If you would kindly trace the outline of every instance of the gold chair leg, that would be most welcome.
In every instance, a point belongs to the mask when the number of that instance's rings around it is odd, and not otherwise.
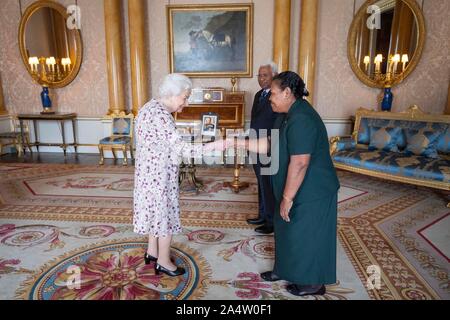
[[[103,165],[104,163],[104,154],[103,149],[100,145],[98,148],[99,148],[100,158],[99,165]]]
[[[30,141],[28,136],[26,134],[25,139],[25,144],[28,149],[30,152],[31,154],[32,152],[32,147],[30,145]],[[25,152],[25,149],[24,150]]]
[[[128,164],[127,161],[128,163],[127,158],[127,148],[126,146],[122,146],[123,158],[123,164],[124,166]]]
[[[113,155],[114,160],[116,163],[117,158],[114,147],[111,147],[111,151]]]
[[[130,151],[131,159],[134,160],[134,156],[133,145],[130,145],[129,147]]]
[[[22,157],[23,155],[23,144],[21,140],[21,138],[18,138],[15,142],[15,146],[17,150],[18,156],[18,157]]]

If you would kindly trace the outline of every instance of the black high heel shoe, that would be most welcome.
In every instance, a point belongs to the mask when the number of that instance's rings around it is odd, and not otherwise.
[[[177,269],[173,271],[166,268],[157,263],[155,265],[155,274],[157,275],[161,274],[159,273],[161,272],[173,277],[182,275],[187,271],[182,267],[177,267]]]
[[[146,252],[144,256],[144,260],[146,265],[150,264],[150,262],[156,262],[157,260],[157,258],[150,255]]]

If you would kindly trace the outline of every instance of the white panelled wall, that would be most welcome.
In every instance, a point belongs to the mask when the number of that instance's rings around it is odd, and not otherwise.
[[[77,141],[79,145],[78,149],[78,153],[99,153],[97,145],[101,139],[111,134],[111,120],[107,119],[91,117],[79,117],[76,122],[76,127]],[[37,125],[39,141],[43,143],[62,143],[61,129],[58,121],[38,121]],[[350,119],[331,118],[324,120],[328,133],[329,137],[341,135],[350,135],[352,123]],[[11,116],[4,116],[0,118],[0,132],[10,131],[11,120]],[[70,143],[73,141],[72,126],[71,121],[66,121],[65,128],[66,143]],[[42,146],[38,149],[42,152],[63,152],[62,148],[58,147],[48,147]],[[33,124],[30,121],[30,134],[31,142],[35,141]],[[112,153],[108,151],[105,154],[105,158],[113,158]],[[67,149],[67,153],[73,153],[75,149],[72,146]],[[5,152],[15,152],[11,148],[3,150]],[[249,121],[246,121],[246,128],[249,128]],[[118,157],[122,157],[121,152],[117,152]]]

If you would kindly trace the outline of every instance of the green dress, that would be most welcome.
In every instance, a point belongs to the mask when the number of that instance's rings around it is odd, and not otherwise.
[[[274,124],[274,129],[279,129],[279,139],[274,139],[272,153],[272,164],[274,154],[279,154],[279,162],[278,171],[272,175],[273,190],[276,201],[274,221],[275,249],[275,260],[274,273],[283,279],[301,285],[319,285],[336,283],[337,192],[340,186],[329,152],[329,146],[326,128],[320,116],[306,100],[299,99],[292,106],[287,114],[279,114]],[[289,215],[291,222],[285,222],[281,217],[279,212],[291,155],[311,154],[311,159],[304,180],[296,195]]]

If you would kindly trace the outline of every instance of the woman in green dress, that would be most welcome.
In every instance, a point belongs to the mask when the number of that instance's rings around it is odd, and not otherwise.
[[[272,173],[273,190],[276,201],[274,224],[275,248],[275,264],[273,270],[262,273],[261,277],[267,281],[285,280],[291,282],[286,288],[290,293],[298,296],[326,294],[325,284],[336,284],[337,197],[339,182],[329,152],[329,146],[326,128],[320,116],[304,98],[308,94],[303,81],[296,73],[288,71],[280,74],[273,79],[270,98],[273,111],[279,113],[273,128],[279,130],[279,140],[270,142],[265,139],[241,141],[240,144],[253,152],[265,153],[269,151],[269,145],[272,144],[272,158],[278,155],[279,165],[276,172]]]

